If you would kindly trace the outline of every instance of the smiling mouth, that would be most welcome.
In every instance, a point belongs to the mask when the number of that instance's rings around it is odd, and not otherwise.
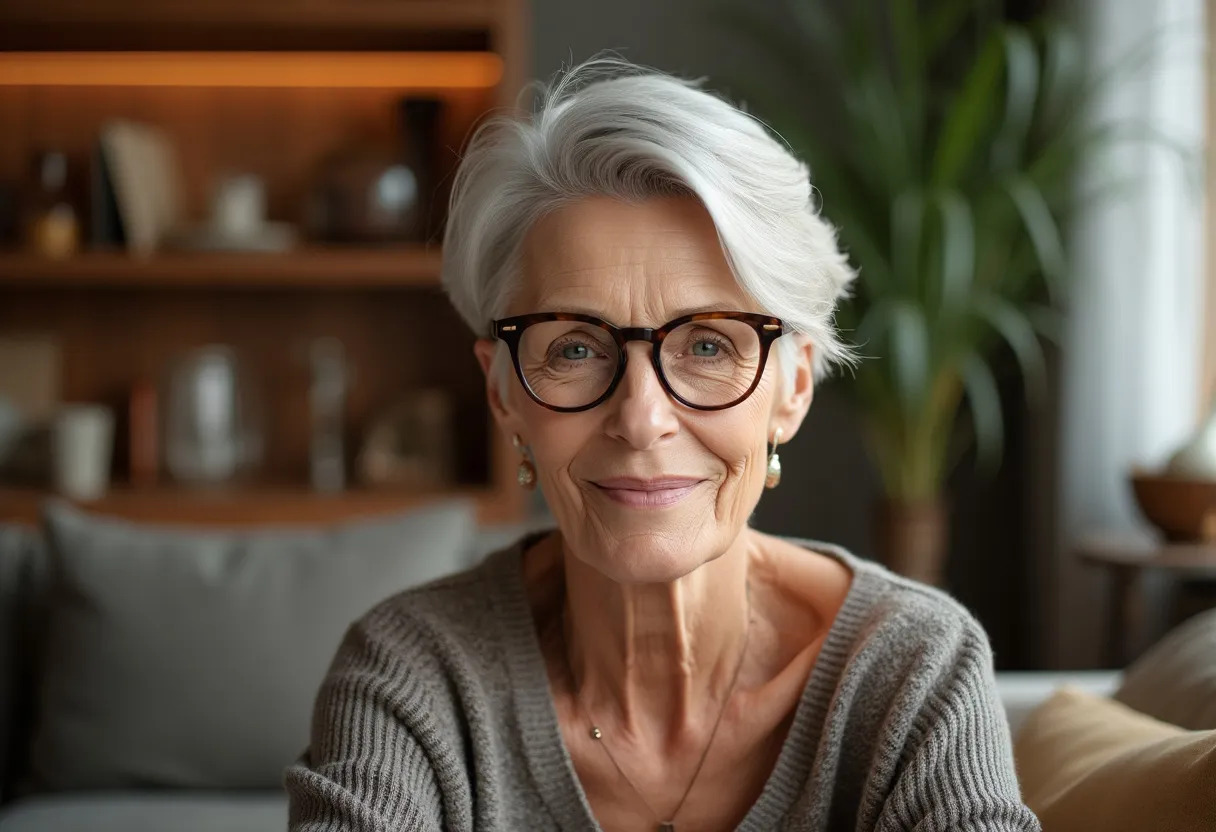
[[[704,480],[680,477],[667,477],[648,480],[629,478],[614,478],[591,482],[597,491],[616,503],[633,508],[664,508],[678,503],[694,491]]]

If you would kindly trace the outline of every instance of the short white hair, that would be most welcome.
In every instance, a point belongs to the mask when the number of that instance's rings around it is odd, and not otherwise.
[[[522,243],[529,229],[543,216],[569,202],[594,195],[631,201],[676,194],[696,196],[711,215],[727,261],[741,287],[765,312],[779,317],[814,345],[814,377],[824,377],[835,365],[853,362],[852,350],[839,340],[833,320],[836,306],[856,274],[837,245],[835,229],[819,215],[807,167],[757,119],[700,86],[704,79],[683,79],[613,57],[599,56],[559,73],[539,91],[531,115],[496,114],[477,128],[455,174],[443,242],[442,283],[456,309],[478,335],[486,335],[490,320],[504,316],[513,289],[518,286]],[[796,339],[788,336],[777,341],[784,367],[792,370]]]

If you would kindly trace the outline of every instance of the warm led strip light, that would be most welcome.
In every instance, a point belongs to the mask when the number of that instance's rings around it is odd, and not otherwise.
[[[297,88],[356,88],[427,89],[484,88],[496,86],[503,74],[502,60],[497,54],[481,52],[0,52],[0,86],[266,87]]]

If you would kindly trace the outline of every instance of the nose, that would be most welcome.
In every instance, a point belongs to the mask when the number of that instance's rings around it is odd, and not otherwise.
[[[609,401],[605,403],[608,408],[607,432],[613,437],[621,439],[637,450],[649,449],[661,440],[678,432],[679,423],[676,411],[677,403],[669,397],[662,385],[651,362],[651,348],[649,344],[633,342],[626,345],[628,359],[624,375]]]

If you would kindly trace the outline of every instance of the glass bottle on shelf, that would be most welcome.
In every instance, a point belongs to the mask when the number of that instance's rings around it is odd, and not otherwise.
[[[214,344],[193,349],[175,359],[169,368],[162,417],[164,421],[163,438],[167,470],[178,483],[197,486],[224,486],[252,480],[263,460],[263,410],[262,392],[247,364],[239,359],[234,349],[226,345]]]
[[[78,218],[67,188],[68,176],[67,157],[63,152],[53,150],[36,153],[31,168],[29,185],[26,190],[25,221],[25,241],[28,248],[46,257],[65,258],[74,254],[79,247],[80,232]]]
[[[345,406],[352,373],[341,341],[334,337],[321,337],[310,343],[311,380],[309,394],[311,429],[310,454],[310,479],[313,489],[320,492],[340,492],[346,487],[343,432]]]

